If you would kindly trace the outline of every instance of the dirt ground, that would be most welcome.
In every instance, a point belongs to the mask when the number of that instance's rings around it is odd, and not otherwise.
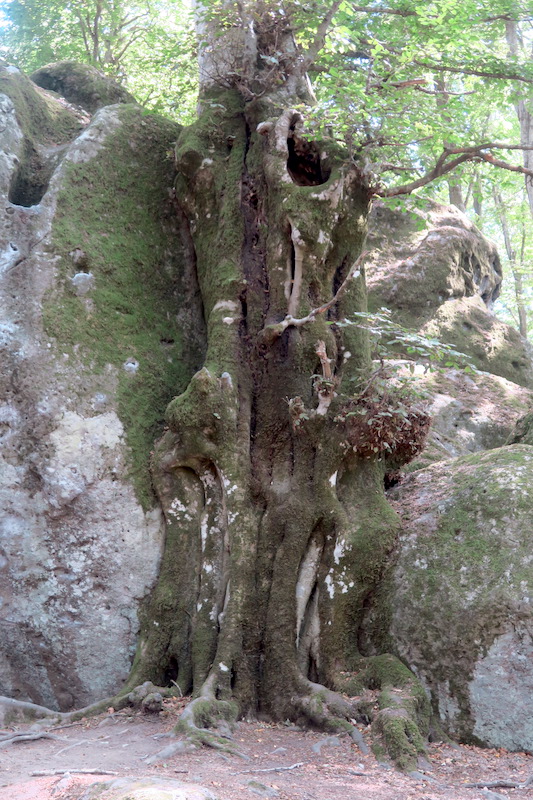
[[[351,740],[262,722],[239,723],[234,735],[234,743],[243,755],[237,756],[206,748],[173,756],[157,764],[148,764],[147,760],[173,741],[162,735],[171,731],[180,708],[178,700],[160,715],[152,717],[128,711],[95,717],[70,726],[46,729],[56,737],[0,745],[0,800],[79,800],[89,784],[119,776],[136,777],[144,776],[167,777],[205,786],[221,800],[252,800],[259,797],[276,797],[282,800],[462,800],[495,800],[533,798],[533,788],[467,788],[465,784],[505,780],[520,784],[533,774],[533,755],[444,744],[430,744],[429,762],[420,778],[409,777],[377,763],[373,755],[362,755]],[[17,727],[17,731],[43,731],[43,725]]]

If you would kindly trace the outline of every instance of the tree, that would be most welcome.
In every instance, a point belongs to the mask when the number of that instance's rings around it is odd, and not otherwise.
[[[264,711],[277,720],[293,719],[357,735],[351,721],[359,712],[338,693],[355,672],[370,686],[395,683],[403,690],[378,713],[374,729],[401,766],[413,765],[427,733],[430,713],[427,699],[411,672],[386,654],[371,658],[359,647],[358,634],[366,604],[378,585],[398,532],[398,522],[383,494],[383,473],[410,460],[422,446],[428,425],[427,414],[384,381],[382,368],[372,372],[368,333],[352,319],[365,308],[363,243],[371,197],[408,194],[474,160],[529,175],[525,168],[494,156],[491,151],[518,148],[500,142],[454,143],[449,131],[437,139],[446,145],[434,154],[433,141],[412,160],[390,158],[412,144],[417,124],[399,114],[388,133],[383,124],[399,92],[407,105],[421,88],[424,108],[435,108],[436,83],[424,76],[408,74],[412,66],[451,72],[462,69],[453,58],[443,67],[434,53],[444,29],[437,14],[427,56],[414,57],[412,42],[401,52],[402,28],[384,45],[374,23],[375,9],[341,2],[304,4],[265,2],[212,3],[197,9],[200,35],[200,118],[181,133],[175,149],[177,177],[173,201],[191,266],[197,275],[207,329],[205,362],[184,393],[170,401],[167,413],[168,430],[156,446],[152,465],[154,484],[167,522],[167,543],[159,580],[145,614],[136,659],[121,698],[142,681],[176,685],[195,694],[180,723],[187,735],[216,744],[206,728],[220,717]],[[319,80],[313,132],[305,134],[304,115],[315,100],[307,75],[322,66],[338,85],[337,104],[353,90],[348,112],[362,100],[359,128],[337,115],[346,140],[338,141],[325,123],[328,103]],[[363,14],[370,20],[322,65],[316,61],[335,17],[337,37]],[[379,18],[399,17],[406,26],[428,27],[431,13],[402,5],[379,9]],[[529,73],[511,69],[503,62],[469,66],[474,76],[533,80]],[[441,13],[454,16],[447,36],[452,39],[465,21],[444,1]],[[383,174],[407,174],[407,182],[397,185],[375,175],[379,166]],[[343,84],[347,73],[358,79]]]
[[[198,694],[182,723],[190,735],[205,737],[205,723],[231,712],[230,701],[237,700],[241,715],[260,709],[275,719],[305,720],[329,728],[350,727],[355,710],[331,689],[342,689],[344,674],[372,666],[372,680],[379,684],[375,662],[362,660],[356,637],[366,603],[377,586],[398,531],[397,522],[383,495],[383,471],[408,461],[422,445],[429,421],[423,411],[398,399],[389,385],[380,391],[370,376],[370,351],[365,331],[344,321],[365,308],[363,240],[371,196],[408,193],[471,159],[490,160],[491,143],[453,148],[448,145],[429,173],[405,185],[379,189],[361,146],[350,152],[327,133],[313,140],[304,135],[302,110],[314,100],[307,75],[323,45],[334,15],[346,4],[314,5],[318,20],[314,29],[301,24],[301,4],[239,3],[199,9],[201,29],[200,78],[201,117],[180,135],[176,148],[177,179],[175,201],[198,277],[208,331],[206,361],[185,392],[170,403],[167,414],[169,429],[157,446],[153,466],[155,486],[167,519],[169,538],[160,578],[147,613],[129,685],[172,677],[183,690]],[[408,672],[399,708],[383,710],[375,726],[395,739],[401,764],[412,763],[422,742],[415,723],[426,733],[429,711]]]

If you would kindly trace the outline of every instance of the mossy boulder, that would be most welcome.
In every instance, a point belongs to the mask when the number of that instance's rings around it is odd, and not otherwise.
[[[135,98],[118,83],[95,68],[89,65],[73,61],[62,61],[49,64],[38,69],[30,76],[32,81],[39,87],[54,92],[63,97],[70,103],[80,106],[88,112],[93,113],[103,107],[118,103],[136,103]]]
[[[458,350],[470,356],[474,365],[479,369],[505,378],[522,386],[533,387],[533,365],[531,345],[521,337],[517,330],[503,322],[489,312],[479,296],[473,296],[450,300],[439,307],[432,319],[421,328],[421,333],[452,345]]]
[[[149,465],[153,442],[164,430],[164,412],[170,397],[181,392],[201,360],[202,310],[197,301],[194,281],[185,280],[190,265],[181,247],[171,189],[175,170],[170,153],[180,127],[166,120],[142,113],[138,106],[116,105],[99,110],[82,133],[80,118],[11,67],[0,68],[0,188],[4,212],[1,217],[0,340],[3,367],[0,371],[0,591],[3,621],[0,642],[0,693],[65,710],[114,694],[128,675],[138,630],[138,608],[156,577],[163,544],[163,521],[151,484]],[[29,148],[47,162],[46,181],[38,163],[25,155]]]
[[[393,209],[380,202],[376,203],[371,215],[368,242],[370,253],[366,268],[370,311],[375,311],[382,307],[391,309],[395,320],[406,328],[438,339],[470,357],[475,367],[527,387],[533,387],[533,365],[531,348],[514,328],[497,319],[492,312],[493,301],[498,297],[502,280],[502,270],[496,246],[486,238],[465,215],[453,207],[441,205],[428,200],[423,208],[410,199],[402,210]]]
[[[435,464],[410,475],[405,482],[390,493],[404,526],[395,560],[366,621],[367,646],[391,647],[423,682],[446,729],[461,740],[514,750],[533,750],[533,556],[531,552],[531,521],[533,514],[533,447],[526,445],[514,445]]]
[[[498,296],[502,279],[502,270],[496,246],[484,237],[471,221],[454,207],[442,205],[429,200],[422,207],[409,200],[403,210],[391,208],[379,201],[375,203],[370,216],[367,244],[371,253],[367,265],[367,284],[369,292],[369,308],[374,311],[383,305],[393,309],[398,320],[407,327],[418,328],[432,318],[437,309],[446,301],[455,298],[479,296],[488,307]]]
[[[533,406],[533,392],[501,377],[484,372],[467,373],[462,369],[452,368],[425,372],[423,367],[415,368],[416,389],[426,398],[427,408],[432,420],[428,439],[423,452],[403,469],[410,472],[442,460],[501,447],[511,439],[517,423]]]

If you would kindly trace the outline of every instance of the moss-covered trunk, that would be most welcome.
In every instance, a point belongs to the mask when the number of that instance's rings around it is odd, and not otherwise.
[[[370,193],[360,169],[341,154],[333,141],[310,142],[299,132],[299,113],[257,101],[245,104],[238,93],[229,91],[208,97],[198,123],[182,132],[176,148],[176,212],[186,220],[186,244],[195,259],[208,333],[206,361],[185,392],[170,403],[167,413],[168,431],[157,445],[153,463],[154,482],[167,519],[167,542],[159,582],[147,607],[140,645],[130,682],[175,680],[183,693],[208,685],[215,699],[237,698],[242,713],[263,709],[276,718],[318,717],[319,711],[308,703],[315,681],[333,687],[336,673],[357,659],[357,628],[365,601],[375,587],[396,532],[396,522],[382,495],[382,474],[372,453],[379,450],[353,430],[353,389],[369,369],[369,345],[362,329],[333,324],[366,307],[363,269],[353,269],[364,240]],[[343,286],[336,303],[327,310],[309,314],[331,300]]]

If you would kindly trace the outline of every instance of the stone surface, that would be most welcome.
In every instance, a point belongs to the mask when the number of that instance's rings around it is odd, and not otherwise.
[[[161,431],[165,402],[185,383],[194,344],[183,358],[178,322],[189,314],[180,298],[182,255],[176,245],[176,230],[165,215],[173,171],[164,156],[176,135],[177,126],[154,117],[147,121],[135,107],[115,106],[101,110],[78,137],[79,118],[12,68],[0,67],[0,191],[1,197],[0,234],[0,693],[64,710],[114,694],[128,674],[136,642],[139,604],[155,580],[163,543],[163,518],[151,489],[148,464],[151,444]],[[38,199],[31,171],[21,171],[28,148],[56,148],[46,183],[40,182]],[[139,365],[133,376],[121,367],[127,359]],[[148,136],[150,153],[139,150]]]
[[[434,462],[500,447],[515,435],[515,426],[533,404],[533,393],[529,390],[503,378],[485,372],[467,373],[459,369],[447,369],[429,372],[420,367],[415,370],[416,390],[427,394],[428,410],[432,418],[427,444],[423,452],[404,468],[408,472],[427,466]],[[513,438],[517,442],[522,440]]]
[[[517,421],[513,431],[511,432],[507,441],[508,444],[514,444],[519,443],[533,445],[533,412],[529,411],[529,412],[520,417]]]
[[[383,202],[376,202],[371,212],[367,245],[370,251],[366,269],[370,308],[375,309],[384,306],[394,309],[398,319],[409,327],[418,327],[431,318],[442,303],[450,299],[478,295],[488,307],[498,297],[502,278],[502,270],[496,246],[486,239],[468,218],[453,206],[446,206],[426,200],[423,208],[409,200],[403,211],[388,208]]]
[[[80,106],[92,114],[102,107],[119,103],[136,103],[135,98],[120,85],[90,65],[69,61],[50,63],[31,74],[31,79],[41,88],[56,92],[70,102]]]
[[[471,221],[456,208],[427,201],[423,209],[408,200],[404,211],[391,209],[381,202],[376,203],[371,215],[367,245],[370,252],[366,267],[370,311],[387,306],[393,313],[393,319],[407,328],[438,339],[470,357],[477,368],[505,378],[523,386],[533,387],[532,349],[515,329],[497,319],[491,311],[492,304],[499,294],[502,277],[501,265],[495,245],[483,236]]]
[[[404,524],[396,560],[381,596],[372,610],[368,629],[378,633],[384,619],[390,619],[389,643],[426,685],[448,731],[466,740],[517,750],[533,750],[533,555],[531,551],[531,521],[533,513],[533,446],[514,445],[439,463],[412,474],[390,493]]]
[[[90,786],[82,796],[82,800],[216,800],[216,796],[208,789],[196,784],[191,784],[167,778],[145,777],[147,778],[119,778],[111,781],[103,782]]]

